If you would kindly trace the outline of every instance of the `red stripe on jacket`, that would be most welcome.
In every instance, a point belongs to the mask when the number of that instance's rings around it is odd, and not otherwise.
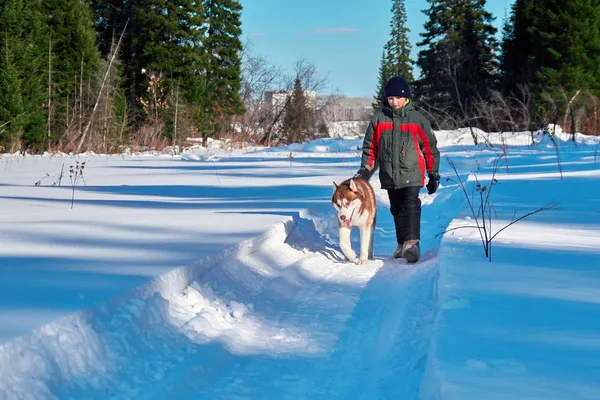
[[[374,129],[369,151],[369,167],[373,168],[377,159],[379,151],[379,146],[381,135],[384,130],[393,130],[393,122],[380,122],[374,125]]]
[[[417,154],[419,154],[419,165],[422,159],[420,148],[418,144],[417,136],[422,141],[424,146],[423,153],[426,158],[426,166],[428,172],[432,172],[434,165],[434,161],[430,143],[429,139],[423,130],[420,125],[412,123],[413,124],[401,124],[400,129],[405,131],[409,131],[413,136],[415,143]],[[424,174],[425,170],[424,165],[421,169]]]

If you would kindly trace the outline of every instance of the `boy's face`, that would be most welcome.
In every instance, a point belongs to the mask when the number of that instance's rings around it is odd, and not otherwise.
[[[394,96],[386,97],[388,102],[392,108],[393,109],[397,109],[401,108],[406,104],[407,100],[407,98]]]

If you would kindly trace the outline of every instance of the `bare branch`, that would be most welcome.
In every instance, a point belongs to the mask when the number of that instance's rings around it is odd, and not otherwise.
[[[558,206],[558,202],[551,202],[546,205],[534,211],[528,213],[516,219],[513,219],[509,224],[505,226],[493,235],[490,239],[490,241],[494,239],[496,236],[509,227],[522,220],[526,218],[542,211],[553,210],[562,210],[562,208]]]

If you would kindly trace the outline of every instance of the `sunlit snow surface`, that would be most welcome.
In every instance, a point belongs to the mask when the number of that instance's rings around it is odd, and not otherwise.
[[[1,156],[0,166],[0,399],[446,399],[596,399],[600,397],[600,170],[596,138],[578,137],[574,144],[566,134],[558,137],[559,170],[556,149],[548,138],[528,133],[500,135],[479,134],[483,144],[474,147],[469,131],[437,132],[442,155],[442,184],[436,195],[422,194],[422,261],[415,265],[388,258],[396,246],[387,195],[373,178],[379,203],[374,260],[364,267],[345,262],[337,243],[337,224],[330,202],[332,184],[348,178],[358,169],[361,139],[327,139],[275,149],[192,149],[179,156],[159,155]],[[556,200],[561,209],[537,213],[501,232],[492,242],[492,263],[485,258],[468,204],[445,157],[452,159],[471,196],[477,181],[488,186],[503,142],[507,144],[507,155],[499,164],[491,197],[494,233],[519,217]],[[76,161],[85,161],[84,180],[75,189],[73,210],[69,168]],[[54,185],[65,165],[61,186]],[[357,231],[352,244],[358,247]]]

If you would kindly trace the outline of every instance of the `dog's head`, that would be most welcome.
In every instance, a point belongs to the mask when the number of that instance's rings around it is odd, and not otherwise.
[[[362,202],[359,190],[354,180],[350,179],[349,181],[338,185],[334,182],[334,193],[332,199],[332,203],[337,212],[338,220],[340,224],[346,227],[350,227],[352,223],[352,219],[358,217]]]

